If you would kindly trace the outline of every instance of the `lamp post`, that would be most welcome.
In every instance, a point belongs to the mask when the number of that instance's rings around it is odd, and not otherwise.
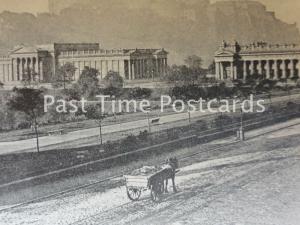
[[[99,135],[101,147],[103,144],[102,131],[102,120],[100,117],[99,122]]]
[[[244,129],[243,120],[243,111],[242,106],[240,110],[241,110],[240,127],[239,133],[240,132],[239,136],[241,141],[244,141],[245,139]]]
[[[243,115],[244,117],[243,112],[243,108],[242,104],[243,100],[244,99],[240,98],[240,126],[237,132],[237,137],[240,141],[244,141],[245,139],[244,124],[243,119],[244,121]]]
[[[151,127],[149,115],[149,112],[147,112],[147,116],[148,126],[148,132],[151,133]]]
[[[188,115],[189,125],[191,129],[191,113],[189,109],[188,110]]]

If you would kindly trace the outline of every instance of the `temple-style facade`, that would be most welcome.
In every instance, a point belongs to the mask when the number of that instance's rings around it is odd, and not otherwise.
[[[233,45],[223,42],[219,49],[215,54],[216,80],[228,80],[245,79],[254,74],[260,75],[267,79],[279,80],[280,79],[287,79],[300,76],[300,46],[294,44],[272,45],[262,42],[254,43],[249,45],[243,46],[236,42]]]
[[[96,68],[99,72],[99,79],[104,78],[109,71],[113,71],[117,72],[126,80],[138,80],[136,79],[150,80],[154,79],[165,74],[167,67],[167,57],[168,53],[163,49],[130,49],[108,50],[100,49],[99,44],[95,43],[53,43],[55,44],[32,46],[20,46],[8,53],[8,55],[0,58],[0,81],[5,84],[10,84],[12,85],[20,83],[22,80],[27,79],[44,83],[50,82],[59,67],[67,63],[72,63],[76,69],[74,76],[74,80],[78,79],[82,71],[85,67]]]

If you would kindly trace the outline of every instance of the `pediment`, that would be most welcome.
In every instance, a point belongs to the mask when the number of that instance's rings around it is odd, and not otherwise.
[[[161,50],[158,50],[154,53],[157,55],[165,55],[169,53],[163,49],[159,49]]]
[[[236,54],[234,52],[226,50],[220,50],[216,52],[215,55],[216,56],[230,56],[232,57]]]
[[[11,52],[11,54],[20,54],[33,53],[37,53],[38,51],[39,50],[35,47],[24,47],[26,46],[22,47],[16,49]]]

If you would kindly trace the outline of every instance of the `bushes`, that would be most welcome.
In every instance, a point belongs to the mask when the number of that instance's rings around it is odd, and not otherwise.
[[[134,88],[129,91],[128,95],[129,99],[146,99],[150,98],[151,94],[152,94],[152,90],[151,89],[143,88],[137,87],[139,88]]]
[[[217,129],[218,128],[223,129],[223,126],[229,125],[229,124],[233,123],[233,118],[229,116],[225,115],[222,115],[218,116],[216,119],[215,117],[214,123]]]
[[[189,100],[194,99],[196,100],[201,98],[204,99],[208,99],[221,98],[233,96],[234,94],[235,89],[231,87],[226,87],[225,84],[219,84],[221,85],[217,85],[209,87],[200,87],[195,85],[191,85],[183,86],[179,87],[177,86],[172,89],[171,88],[170,95],[173,97],[177,99],[185,100],[185,101]]]
[[[207,130],[208,129],[208,125],[206,121],[202,120],[198,120],[197,122],[196,120],[195,127],[196,125],[198,129],[201,130]]]

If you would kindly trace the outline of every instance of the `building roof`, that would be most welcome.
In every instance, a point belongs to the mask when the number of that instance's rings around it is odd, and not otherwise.
[[[258,42],[247,45],[241,45],[237,43],[239,42],[235,42],[235,44],[227,44],[227,43],[223,41],[223,43],[215,54],[215,56],[232,56],[236,54],[242,55],[245,54],[257,54],[272,53],[276,54],[277,53],[291,53],[295,52],[299,53],[300,51],[300,45],[294,44],[269,44],[265,42]]]
[[[53,44],[49,44],[47,45],[41,45],[27,46],[23,45],[17,46],[11,51],[10,50],[10,54],[19,54],[34,53],[38,53],[40,51],[50,51],[48,52],[54,51],[54,46]]]

